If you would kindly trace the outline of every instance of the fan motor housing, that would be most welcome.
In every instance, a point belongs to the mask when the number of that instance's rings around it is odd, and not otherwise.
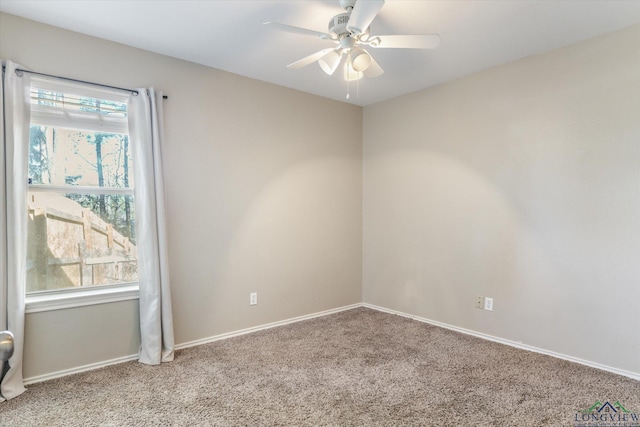
[[[350,14],[348,13],[343,13],[335,16],[331,19],[328,25],[328,29],[329,33],[332,33],[338,35],[348,32],[346,28],[348,23]]]

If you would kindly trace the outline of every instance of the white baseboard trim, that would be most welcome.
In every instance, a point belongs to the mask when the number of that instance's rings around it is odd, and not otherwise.
[[[266,324],[235,331],[197,340],[192,341],[176,345],[175,348],[177,350],[200,345],[239,336],[263,330],[298,322],[328,315],[357,308],[363,306],[362,302],[350,305],[306,315],[300,316]]]
[[[640,373],[637,373],[612,367],[551,351],[544,349],[505,339],[474,331],[425,318],[366,303],[361,306],[383,312],[400,316],[465,334],[506,345],[520,349],[542,354],[609,372],[631,378],[640,381]]]
[[[328,315],[360,307],[364,307],[382,312],[396,315],[484,339],[520,349],[542,354],[624,376],[640,381],[640,373],[636,373],[569,356],[551,351],[509,340],[417,316],[367,303],[354,304],[324,311],[283,320],[197,340],[175,345],[176,350],[187,348],[239,336],[259,331]],[[27,385],[100,368],[138,359],[138,354],[134,354],[104,361],[31,377],[24,379],[24,384]]]
[[[125,356],[117,358],[81,366],[67,369],[46,374],[25,378],[23,381],[25,385],[41,382],[65,376],[82,372],[89,371],[108,366],[122,363],[138,359],[138,353],[133,355]]]

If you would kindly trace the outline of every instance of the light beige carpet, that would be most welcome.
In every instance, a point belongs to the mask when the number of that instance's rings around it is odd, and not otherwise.
[[[640,382],[580,365],[486,341],[400,317],[364,308],[352,310],[179,351],[174,362],[154,367],[131,362],[32,385],[18,398],[0,404],[0,426],[362,426],[556,426],[601,425],[588,420],[600,409],[626,414],[640,413]],[[607,402],[620,404],[616,412],[602,407]]]

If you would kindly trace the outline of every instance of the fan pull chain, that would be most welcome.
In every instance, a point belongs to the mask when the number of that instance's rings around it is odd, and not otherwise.
[[[347,80],[347,90],[346,99],[350,99],[350,80]],[[361,79],[359,79],[357,80],[356,81],[356,98],[360,97],[359,96],[359,81]]]

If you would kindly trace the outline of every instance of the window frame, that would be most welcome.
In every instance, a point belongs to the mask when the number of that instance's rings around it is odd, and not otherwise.
[[[24,290],[26,313],[32,313],[138,299],[139,295],[139,281],[118,283],[28,292]],[[109,132],[129,135],[128,124],[128,116],[116,118],[106,117],[97,112],[89,112],[79,111],[68,114],[59,108],[44,108],[39,105],[31,104],[30,125],[60,127],[96,132]],[[64,93],[71,93],[85,97],[116,102],[127,103],[130,94],[112,89],[98,88],[87,84],[75,83],[44,77],[32,77],[30,86],[39,89]],[[29,191],[46,192],[61,194],[100,194],[134,196],[134,187],[107,187],[39,184],[28,184]],[[29,152],[25,160],[28,161]]]

